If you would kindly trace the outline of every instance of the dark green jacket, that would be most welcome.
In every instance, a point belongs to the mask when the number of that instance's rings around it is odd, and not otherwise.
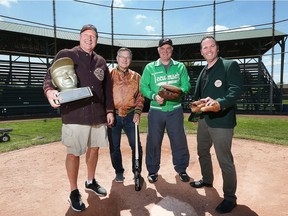
[[[196,82],[194,97],[195,100],[202,98],[210,97],[217,100],[220,103],[221,109],[218,113],[211,112],[203,113],[206,121],[209,126],[215,128],[234,128],[236,125],[236,116],[235,112],[237,99],[239,98],[242,92],[243,80],[238,63],[235,61],[219,58],[210,70],[207,82],[203,90],[203,95],[201,95],[201,77],[205,67],[201,72]]]

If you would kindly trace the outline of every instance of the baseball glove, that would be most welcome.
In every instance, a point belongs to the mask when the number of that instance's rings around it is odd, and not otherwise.
[[[216,101],[211,105],[205,106],[200,109],[200,111],[205,112],[217,112],[221,110],[221,108],[219,102],[217,100],[213,100]]]
[[[201,112],[201,108],[205,106],[205,103],[199,100],[197,101],[193,101],[195,102],[190,103],[190,107],[193,114],[194,113]]]
[[[178,99],[181,95],[182,94],[182,90],[179,87],[171,85],[162,85],[160,90],[158,91],[158,95],[163,98],[167,100],[174,100]]]

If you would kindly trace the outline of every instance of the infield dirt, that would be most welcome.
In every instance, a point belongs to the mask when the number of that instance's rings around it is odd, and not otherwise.
[[[58,142],[0,154],[0,183],[1,187],[0,206],[0,216],[68,216],[73,215],[98,216],[146,216],[150,215],[165,216],[175,215],[184,216],[195,216],[218,215],[214,209],[222,200],[222,178],[213,147],[212,152],[215,179],[213,188],[195,189],[188,184],[180,181],[173,168],[170,148],[168,139],[165,133],[162,149],[161,167],[159,173],[159,180],[154,184],[148,183],[144,155],[143,162],[143,170],[142,175],[145,181],[142,189],[139,193],[134,190],[133,176],[131,170],[131,151],[124,135],[122,143],[123,163],[125,167],[125,183],[116,183],[114,179],[115,175],[111,165],[108,147],[101,149],[96,174],[97,181],[108,190],[107,197],[100,197],[84,191],[84,183],[86,176],[85,157],[81,157],[79,177],[79,189],[87,209],[83,212],[77,213],[72,210],[67,200],[69,193],[69,186],[66,174],[64,161],[66,156],[65,147]],[[287,184],[288,174],[287,170],[288,164],[288,147],[246,140],[234,139],[232,148],[238,176],[237,201],[238,205],[232,212],[224,215],[243,216],[283,216],[288,215],[287,205],[288,201],[288,188]],[[198,180],[201,176],[196,150],[196,140],[195,135],[187,135],[190,152],[190,164],[187,170],[192,179]],[[141,142],[145,151],[146,134],[141,134]]]

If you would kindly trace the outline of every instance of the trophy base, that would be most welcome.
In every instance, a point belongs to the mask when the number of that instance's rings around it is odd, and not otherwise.
[[[70,89],[68,90],[62,91],[59,93],[59,97],[58,101],[56,101],[57,104],[61,104],[78,100],[91,97],[93,94],[90,88],[91,87],[83,87],[81,88]]]

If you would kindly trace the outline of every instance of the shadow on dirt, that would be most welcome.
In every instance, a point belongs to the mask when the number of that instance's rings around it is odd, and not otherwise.
[[[105,216],[122,216],[126,215],[139,216],[139,215],[144,216],[156,215],[154,212],[152,215],[147,206],[151,209],[155,204],[171,214],[172,213],[176,216],[180,215],[193,216],[204,216],[208,214],[214,216],[220,215],[215,210],[215,208],[222,200],[215,188],[209,188],[195,189],[190,186],[189,183],[184,183],[175,175],[176,183],[172,184],[168,182],[159,175],[158,182],[154,183],[156,190],[147,187],[145,180],[143,183],[141,191],[135,191],[134,183],[126,186],[121,183],[116,183],[113,179],[110,194],[105,198],[101,198],[93,193],[89,192],[87,201],[88,203],[86,210],[80,213],[73,211],[70,207],[66,212],[65,216],[92,216],[96,215]],[[235,216],[259,216],[247,206],[243,205],[239,205],[230,213],[224,215],[227,216],[231,215]],[[163,202],[163,200],[168,197],[172,198],[173,203]],[[183,202],[185,207],[183,209]]]

